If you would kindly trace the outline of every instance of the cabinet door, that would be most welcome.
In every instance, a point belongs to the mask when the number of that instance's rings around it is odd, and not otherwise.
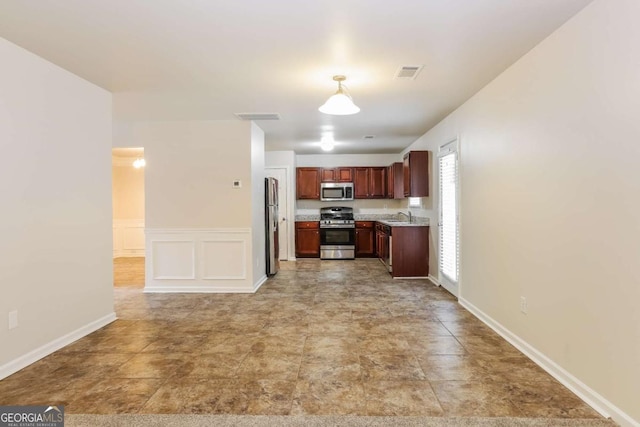
[[[369,198],[386,198],[386,167],[371,167],[370,170],[369,193]]]
[[[342,168],[337,168],[337,172],[335,176],[333,177],[335,178],[340,182],[353,182],[353,168],[341,167]]]
[[[400,199],[404,198],[403,173],[403,162],[397,162],[389,166],[387,170],[387,198],[392,199]]]
[[[378,258],[385,260],[384,259],[388,258],[388,238],[387,234],[383,231],[376,231],[376,247]]]
[[[313,199],[320,200],[320,178],[321,168],[297,168],[296,172],[297,183],[296,181],[297,199]]]
[[[403,192],[405,197],[409,197],[411,193],[410,178],[411,177],[410,172],[410,162],[409,153],[404,155],[403,160]]]
[[[376,254],[378,258],[383,259],[384,257],[384,234],[381,230],[376,230]]]
[[[296,224],[295,236],[296,244],[296,257],[320,257],[320,241],[319,228],[301,228],[297,222]]]
[[[370,172],[370,168],[354,168],[354,198],[360,199],[369,197],[369,188]]]
[[[375,255],[375,238],[376,236],[373,222],[366,222],[356,221],[356,257],[370,257]]]
[[[334,168],[322,168],[321,175],[321,181],[324,182],[336,182],[337,180],[337,173],[338,171]]]
[[[394,176],[395,176],[394,172],[393,165],[391,165],[387,167],[387,189],[386,196],[389,200],[394,198]]]
[[[425,197],[429,195],[428,186],[428,179],[429,175],[428,166],[428,151],[412,151],[405,154],[403,161],[404,193],[405,197]]]

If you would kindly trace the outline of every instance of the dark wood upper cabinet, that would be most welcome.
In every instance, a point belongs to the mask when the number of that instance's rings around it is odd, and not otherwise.
[[[404,197],[425,197],[429,195],[428,180],[429,172],[428,167],[429,155],[429,151],[410,151],[404,155],[403,162],[403,175]]]
[[[369,186],[370,168],[366,167],[358,167],[354,169],[354,198],[358,199],[367,198],[369,197]]]
[[[387,167],[387,198],[392,199],[400,199],[404,198],[403,162],[397,162]]]
[[[356,167],[354,170],[354,198],[386,198],[386,177],[387,167]]]
[[[311,199],[320,200],[321,168],[313,168],[304,167],[296,169],[296,189],[297,199]]]
[[[335,168],[323,168],[321,178],[322,182],[353,182],[353,168],[349,167],[337,167]]]
[[[386,176],[387,168],[385,167],[370,167],[369,194],[369,198],[386,198],[386,192],[387,180]]]

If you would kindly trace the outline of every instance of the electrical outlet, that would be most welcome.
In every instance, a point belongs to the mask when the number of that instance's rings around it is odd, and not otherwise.
[[[527,301],[525,297],[521,295],[520,300],[520,310],[523,314],[527,314]]]
[[[18,327],[18,312],[19,311],[16,310],[9,312],[8,319],[8,329],[13,329]]]
[[[234,180],[233,181],[232,185],[233,187],[234,188],[242,188],[242,181],[238,179]]]

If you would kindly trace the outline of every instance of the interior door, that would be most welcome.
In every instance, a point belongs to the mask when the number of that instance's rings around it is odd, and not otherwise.
[[[457,139],[441,147],[438,156],[439,185],[439,280],[442,286],[454,295],[458,297],[459,281],[459,244],[460,240],[459,235],[459,162],[457,146]]]
[[[278,260],[288,260],[289,242],[289,225],[287,196],[288,192],[288,176],[286,168],[266,168],[266,176],[276,178],[278,181],[278,229],[278,241],[279,251]]]

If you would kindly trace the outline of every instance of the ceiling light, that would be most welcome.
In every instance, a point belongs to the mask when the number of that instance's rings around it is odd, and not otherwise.
[[[144,158],[137,158],[133,163],[133,167],[137,169],[138,169],[145,166],[146,164],[146,162]]]
[[[332,115],[349,115],[358,113],[361,109],[355,105],[351,97],[341,83],[347,78],[342,75],[335,75],[333,80],[338,82],[338,91],[328,99],[319,109],[320,112]]]
[[[323,151],[330,151],[334,149],[335,145],[335,143],[332,137],[326,137],[326,136],[321,138],[320,146]]]

